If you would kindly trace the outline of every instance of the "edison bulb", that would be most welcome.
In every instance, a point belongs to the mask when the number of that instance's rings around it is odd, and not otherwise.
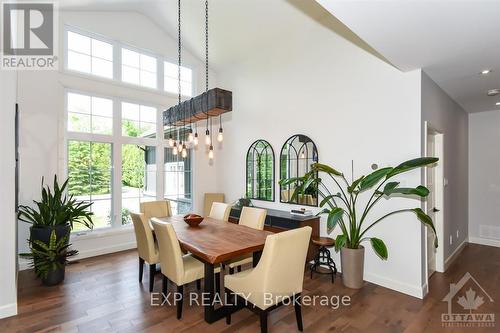
[[[219,130],[219,132],[217,138],[218,142],[222,142],[223,140],[223,132],[221,127]]]
[[[182,153],[182,157],[185,158],[187,157],[187,150],[185,149],[183,149]]]
[[[208,155],[208,156],[211,161],[214,157],[214,153],[213,148],[211,145],[210,148]]]
[[[171,147],[175,146],[174,145],[174,141],[172,137],[169,137],[168,141],[168,145]]]
[[[175,144],[172,150],[172,154],[174,155],[177,155],[178,153],[178,149],[176,145]]]
[[[193,140],[193,143],[196,147],[198,144],[198,135],[196,132]]]
[[[188,142],[190,142],[190,144],[193,140],[194,139],[193,134],[191,131],[188,135]]]
[[[178,151],[180,154],[183,150],[183,146],[181,142],[178,146]]]
[[[211,140],[210,135],[206,135],[205,140],[206,145],[210,145],[211,144]]]

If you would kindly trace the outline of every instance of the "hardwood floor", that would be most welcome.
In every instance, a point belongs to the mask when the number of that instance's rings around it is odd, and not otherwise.
[[[151,307],[148,289],[148,279],[144,277],[142,285],[138,281],[137,256],[135,250],[83,260],[69,266],[64,284],[54,287],[42,287],[29,271],[19,272],[19,315],[0,320],[0,332],[160,332],[259,332],[259,318],[247,309],[241,310],[232,316],[232,324],[227,326],[223,319],[211,325],[204,322],[202,308],[185,306],[182,319],[177,321],[175,306]],[[328,275],[317,275],[311,280],[306,272],[303,296],[326,295],[350,295],[352,305],[335,309],[324,306],[303,306],[304,332],[498,332],[499,322],[496,328],[442,328],[440,315],[447,312],[447,304],[441,301],[448,292],[450,283],[457,283],[466,272],[470,272],[497,303],[487,302],[481,306],[481,312],[494,312],[498,318],[500,310],[500,248],[475,245],[467,245],[460,256],[445,274],[435,273],[430,280],[430,292],[424,301],[368,283],[362,290],[351,290],[343,287],[339,278],[332,285]],[[284,306],[269,314],[269,332],[296,332],[296,324],[293,306]],[[161,292],[161,278],[158,273],[155,282],[155,291]],[[187,291],[196,292],[196,283],[187,287]],[[169,286],[169,291],[173,291],[174,286]]]

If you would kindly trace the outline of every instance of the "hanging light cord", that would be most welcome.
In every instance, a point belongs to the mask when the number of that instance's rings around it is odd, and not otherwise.
[[[181,100],[181,63],[182,65],[181,58],[181,0],[178,0],[178,103],[180,108]],[[177,131],[177,139],[180,139],[179,130],[178,128]]]
[[[208,98],[209,76],[209,19],[208,4],[208,0],[206,0],[205,3],[205,88],[206,100],[207,106],[206,104],[207,114],[207,120],[206,127],[208,131],[209,122],[208,105]]]

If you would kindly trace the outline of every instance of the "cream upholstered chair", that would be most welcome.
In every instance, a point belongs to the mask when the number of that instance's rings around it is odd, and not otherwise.
[[[170,223],[159,221],[153,218],[152,221],[153,226],[159,246],[161,272],[163,276],[163,292],[166,296],[167,292],[168,279],[177,285],[177,292],[181,295],[181,299],[177,302],[177,319],[182,318],[183,286],[191,282],[200,280],[204,275],[204,264],[195,258],[190,254],[183,254],[181,250],[177,236],[173,227]],[[216,269],[215,272],[220,274],[220,269]]]
[[[219,202],[214,202],[210,211],[209,217],[213,218],[214,219],[221,220],[226,222],[228,221],[231,208],[232,207],[228,204],[223,203]]]
[[[309,226],[296,229],[271,235],[267,237],[261,259],[255,268],[231,275],[225,275],[225,286],[236,298],[243,294],[248,300],[247,307],[260,314],[261,332],[267,332],[267,320],[268,312],[281,305],[283,301],[291,299],[294,303],[298,329],[303,330],[302,324],[301,305],[300,297],[303,287],[304,267],[312,230]],[[227,322],[230,323],[230,314],[227,318]]]
[[[139,257],[139,282],[142,282],[144,261],[149,264],[149,291],[152,292],[154,285],[154,275],[156,272],[156,264],[159,263],[159,254],[158,249],[155,243],[152,231],[148,221],[143,213],[130,213],[134,227]]]
[[[172,216],[172,212],[171,208],[170,201],[166,200],[160,200],[154,201],[144,202],[140,203],[140,211],[145,215],[147,222],[153,217],[161,217]]]
[[[259,230],[263,230],[267,212],[265,209],[250,207],[243,207],[240,215],[239,224],[255,229]],[[238,267],[238,271],[241,271],[241,266],[247,264],[252,263],[253,259],[252,255],[247,255],[231,260],[227,265],[229,268],[229,274],[233,274],[236,267]]]
[[[203,216],[208,216],[210,213],[212,206],[213,202],[224,202],[225,200],[225,195],[222,193],[205,193],[204,196],[204,209]]]

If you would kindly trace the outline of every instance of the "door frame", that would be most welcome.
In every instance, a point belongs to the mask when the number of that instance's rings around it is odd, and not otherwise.
[[[425,121],[424,126],[424,155],[427,155],[428,141],[428,135],[433,134],[435,137],[435,155],[440,159],[435,168],[435,199],[436,207],[439,207],[440,211],[435,214],[434,222],[439,243],[439,245],[436,251],[436,271],[441,273],[445,272],[444,245],[445,240],[444,237],[444,217],[446,213],[444,202],[444,189],[445,185],[444,170],[444,165],[446,162],[444,159],[444,133],[432,126],[429,122]],[[427,240],[429,229],[425,228],[425,275],[428,284],[428,260],[427,251],[428,247]],[[424,168],[424,182],[427,186],[427,176],[428,168]],[[423,203],[425,213],[429,209],[427,201],[425,199]]]

